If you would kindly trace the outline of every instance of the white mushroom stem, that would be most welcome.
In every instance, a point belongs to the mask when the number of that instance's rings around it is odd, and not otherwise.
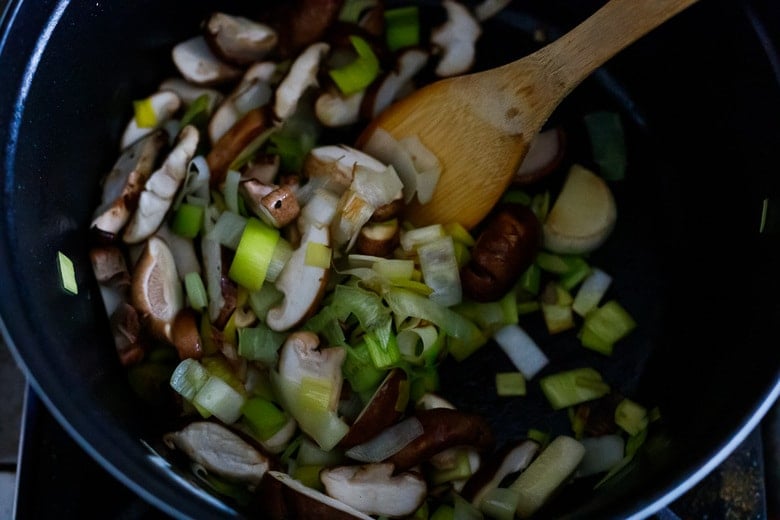
[[[448,19],[443,25],[434,29],[431,34],[431,42],[443,51],[441,58],[435,70],[436,74],[442,77],[449,77],[467,72],[474,63],[475,55],[475,44],[481,33],[481,28],[478,22],[464,5],[453,0],[444,0],[443,5],[447,11]]]
[[[308,88],[318,85],[317,75],[321,61],[330,50],[330,46],[322,41],[311,45],[296,59],[287,75],[276,90],[275,109],[276,116],[283,120],[289,118],[295,111],[300,99]]]
[[[227,428],[215,422],[200,421],[190,424],[180,431],[166,434],[164,440],[169,447],[181,450],[193,461],[203,466],[206,470],[224,478],[256,485],[260,483],[270,466],[270,459]]]
[[[393,475],[393,464],[370,464],[361,466],[343,466],[322,470],[320,477],[328,495],[366,514],[390,517],[404,517],[413,513],[420,507],[427,494],[427,485],[419,474],[408,472]]]
[[[219,106],[209,121],[208,129],[211,142],[215,143],[239,120],[251,110],[264,106],[270,101],[272,94],[270,83],[272,78],[276,71],[276,64],[272,62],[261,62],[253,65],[246,71],[241,81],[230,94]]]
[[[181,130],[177,144],[168,156],[161,167],[150,176],[140,197],[138,207],[124,233],[123,238],[126,243],[137,243],[149,237],[158,229],[173,201],[174,195],[186,176],[188,165],[195,153],[199,139],[199,131],[193,126],[189,125]]]
[[[208,40],[211,46],[224,60],[243,66],[263,58],[276,45],[278,38],[274,29],[266,25],[244,17],[234,16],[219,12],[211,15],[207,21],[205,27]]]
[[[120,142],[120,147],[123,150],[140,139],[148,135],[157,128],[161,127],[165,123],[178,111],[181,106],[181,100],[175,92],[171,91],[161,91],[152,95],[143,102],[148,102],[154,114],[156,125],[148,127],[140,127],[135,117],[131,118],[126,127]]]

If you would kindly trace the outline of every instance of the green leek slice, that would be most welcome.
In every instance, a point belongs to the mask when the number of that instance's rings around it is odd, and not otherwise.
[[[251,291],[258,291],[262,286],[266,278],[267,273],[279,236],[279,231],[267,225],[253,217],[248,219],[237,248],[236,253],[228,273],[229,277],[237,283]]]
[[[604,382],[600,374],[594,369],[585,367],[548,375],[540,380],[540,387],[553,408],[557,410],[570,406],[599,398],[610,392],[610,386]]]
[[[345,95],[349,95],[363,90],[371,84],[378,76],[380,69],[379,61],[368,43],[361,37],[354,35],[349,38],[357,55],[356,59],[350,63],[342,67],[330,70],[329,74],[341,92]]]
[[[386,25],[385,30],[385,35],[387,46],[392,51],[407,47],[415,46],[419,44],[420,25],[419,18],[419,10],[417,6],[409,6],[385,10],[384,15]]]

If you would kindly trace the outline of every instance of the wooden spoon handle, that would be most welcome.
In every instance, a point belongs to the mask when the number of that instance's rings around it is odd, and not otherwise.
[[[524,59],[506,65],[500,69],[505,79],[517,78],[528,74],[528,62],[535,63],[537,71],[536,79],[543,78],[543,84],[536,87],[532,92],[519,90],[518,94],[528,103],[530,97],[540,105],[547,105],[550,111],[584,79],[618,52],[694,3],[699,0],[611,0],[578,26],[548,45]]]

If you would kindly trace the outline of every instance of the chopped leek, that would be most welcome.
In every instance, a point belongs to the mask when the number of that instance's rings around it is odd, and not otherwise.
[[[211,97],[208,93],[204,93],[195,99],[187,108],[181,119],[181,126],[183,127],[190,124],[203,129],[207,124],[210,116],[211,108]]]
[[[350,37],[350,41],[357,55],[356,59],[350,63],[342,67],[330,70],[329,75],[344,95],[350,95],[365,89],[375,80],[379,73],[380,69],[379,61],[368,43],[361,37],[354,35]]]
[[[401,359],[401,353],[398,347],[396,337],[392,330],[392,320],[388,317],[383,325],[378,326],[367,332],[364,337],[372,361],[375,367],[379,369],[384,369],[398,364]]]
[[[205,208],[199,205],[187,203],[182,203],[175,212],[171,228],[173,232],[186,238],[195,238],[200,231],[203,223]]]
[[[609,287],[612,281],[611,276],[597,268],[593,268],[580,287],[574,299],[572,306],[573,310],[580,316],[584,317],[597,306]]]
[[[515,517],[515,512],[519,499],[518,493],[513,489],[497,487],[487,492],[479,505],[481,511],[490,518],[494,518],[497,520],[513,520]]]
[[[627,164],[625,139],[621,120],[618,113],[606,111],[601,111],[587,114],[584,118],[591,144],[593,157],[599,167],[601,175],[608,180],[620,180],[624,178]]]
[[[634,330],[636,323],[627,311],[616,301],[612,300],[592,311],[586,316],[580,336],[582,345],[607,355],[611,354],[613,345]]]
[[[376,368],[372,361],[366,343],[363,342],[353,347],[348,346],[346,358],[342,368],[343,375],[349,382],[353,390],[359,393],[364,393],[372,390],[377,387],[385,376],[386,370]]]
[[[603,381],[602,376],[595,370],[587,367],[556,373],[545,377],[540,380],[540,387],[553,408],[557,410],[570,406],[602,397],[611,391],[609,385]]]
[[[374,8],[378,5],[378,0],[346,0],[343,5],[339,14],[339,20],[345,22],[357,24],[359,21],[363,13],[368,10]]]
[[[326,378],[318,378],[305,376],[299,381],[298,398],[302,410],[312,412],[324,412],[328,411],[334,390],[332,381]]]
[[[550,334],[556,334],[570,329],[575,326],[572,309],[570,305],[552,304],[541,303],[541,307],[542,313],[547,329]]]
[[[496,374],[495,380],[497,395],[502,396],[522,396],[526,395],[526,380],[521,372],[501,372]]]
[[[134,113],[134,121],[139,128],[155,128],[158,124],[157,117],[152,102],[151,97],[133,101]]]
[[[252,361],[257,361],[269,366],[274,365],[279,357],[277,353],[287,336],[284,333],[273,331],[266,325],[261,323],[253,327],[243,327],[238,330],[238,352],[240,356]]]
[[[192,403],[209,412],[223,422],[229,424],[238,420],[241,416],[241,410],[245,402],[245,398],[227,383],[218,377],[211,376],[197,393]]]
[[[458,242],[470,247],[475,245],[476,241],[472,236],[467,229],[457,222],[452,222],[444,225],[445,232],[452,237],[455,242]]]
[[[464,449],[456,449],[454,464],[450,467],[439,469],[434,469],[431,473],[429,478],[432,484],[437,485],[456,480],[465,479],[472,475],[472,470],[468,454]]]
[[[235,256],[229,270],[229,277],[237,283],[251,291],[257,291],[262,287],[277,243],[279,239],[279,232],[253,217],[248,219],[237,248]]]
[[[459,303],[462,298],[462,289],[457,261],[455,254],[454,242],[451,236],[445,236],[420,245],[417,249],[420,266],[425,284],[434,290],[429,298],[439,304],[448,307]]]
[[[403,48],[419,45],[420,24],[419,19],[419,10],[417,6],[409,6],[385,10],[384,15],[386,25],[385,30],[385,36],[387,45],[391,52]]]
[[[201,311],[207,307],[208,303],[208,298],[205,286],[199,273],[193,271],[186,274],[184,279],[186,296],[189,306],[196,310]]]
[[[634,436],[643,430],[647,428],[649,421],[647,410],[642,406],[629,399],[624,399],[616,406],[614,417],[615,423],[630,435]]]
[[[192,401],[210,377],[209,372],[196,360],[189,358],[180,362],[175,369],[170,378],[170,386],[187,401]]]
[[[317,267],[323,269],[328,269],[330,266],[332,251],[327,245],[309,241],[307,244],[305,255],[304,264],[308,266]]]
[[[441,504],[436,510],[430,517],[430,520],[454,520],[454,508],[446,504]]]
[[[272,283],[266,282],[258,290],[249,292],[248,302],[253,312],[264,322],[269,309],[279,303],[285,295],[275,287]]]
[[[57,252],[58,268],[62,288],[71,295],[78,295],[78,285],[76,279],[74,265],[70,258],[60,251]]]
[[[280,430],[288,421],[287,415],[273,403],[265,399],[258,397],[254,397],[247,400],[244,404],[241,410],[245,421],[256,435],[263,441],[267,440]]]
[[[534,262],[521,276],[518,285],[520,289],[531,295],[537,295],[539,292],[541,284],[541,268]]]

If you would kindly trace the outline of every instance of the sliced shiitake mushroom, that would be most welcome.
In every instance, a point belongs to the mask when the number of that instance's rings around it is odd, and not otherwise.
[[[475,44],[482,31],[481,26],[469,11],[467,7],[460,3],[453,0],[444,0],[443,5],[447,12],[447,21],[442,25],[433,29],[431,33],[431,42],[443,51],[435,71],[438,76],[447,77],[465,73],[473,66],[476,52]]]
[[[190,308],[185,308],[180,311],[174,319],[171,331],[171,340],[177,351],[180,359],[199,359],[204,355],[203,343],[201,340],[198,316],[194,310]]]
[[[215,12],[205,21],[205,38],[213,52],[220,58],[226,62],[238,66],[246,66],[265,57],[275,46],[278,40],[277,32],[269,26],[241,16],[235,16],[220,12]]]
[[[403,388],[407,380],[406,373],[402,370],[397,368],[390,371],[382,382],[351,426],[347,434],[340,442],[340,447],[347,448],[363,443],[374,437],[386,428],[395,423],[401,416],[406,403],[402,401],[404,395]]]
[[[328,495],[366,514],[395,518],[413,514],[423,503],[427,494],[427,484],[420,474],[411,472],[395,473],[392,464],[378,463],[358,466],[340,466],[323,470],[319,475]]]
[[[210,184],[214,187],[218,187],[223,181],[231,164],[238,158],[241,153],[265,132],[273,126],[272,117],[268,110],[257,108],[248,112],[223,135],[219,139],[208,154],[206,158],[211,174]]]
[[[183,306],[184,301],[182,287],[178,277],[173,255],[164,241],[156,237],[151,237],[147,242],[132,274],[131,297],[131,302],[140,314],[142,321],[148,323],[150,332],[158,339],[172,341],[172,329],[174,320]]]
[[[370,222],[362,227],[358,235],[355,246],[357,253],[379,257],[386,257],[390,255],[398,245],[400,240],[400,226],[397,219],[391,219],[391,220],[379,222]]]
[[[500,486],[505,477],[523,470],[528,466],[540,450],[540,446],[536,441],[526,440],[519,443],[508,445],[487,459],[483,465],[471,476],[465,484],[460,495],[476,506],[478,506],[487,493]]]
[[[242,74],[241,69],[228,64],[219,59],[211,50],[208,44],[203,36],[195,36],[176,45],[172,51],[172,59],[180,73],[186,80],[197,85],[212,86],[223,84],[236,79]]]
[[[529,145],[529,149],[519,168],[512,182],[519,186],[526,186],[534,183],[551,173],[560,165],[565,154],[565,133],[562,128],[557,127],[552,129],[541,132],[534,137]]]
[[[283,120],[287,119],[296,111],[299,101],[308,88],[318,85],[317,76],[321,61],[330,49],[329,45],[323,42],[319,42],[311,45],[296,58],[288,73],[276,89],[274,111],[277,117]]]

